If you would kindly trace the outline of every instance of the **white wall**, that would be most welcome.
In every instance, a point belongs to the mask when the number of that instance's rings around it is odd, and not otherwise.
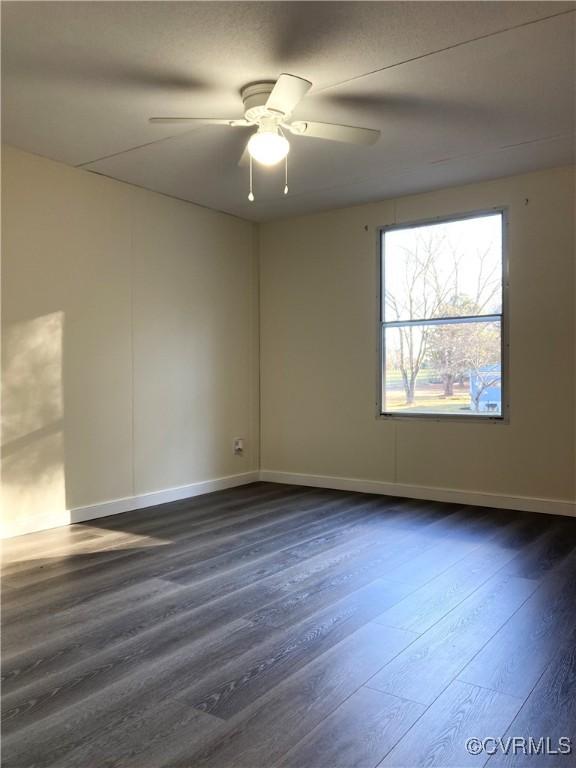
[[[261,465],[267,478],[347,486],[343,478],[374,481],[373,489],[439,498],[450,497],[449,490],[472,492],[474,501],[571,513],[575,494],[574,175],[572,168],[562,168],[261,225]],[[383,420],[376,418],[377,358],[377,285],[376,226],[507,205],[509,214],[511,417],[510,424]],[[434,489],[447,489],[448,493],[435,493]]]
[[[256,233],[254,224],[139,189],[6,147],[3,153],[3,534],[8,535],[64,524],[85,514],[77,508],[253,471],[258,467],[258,326]],[[232,454],[232,438],[245,437],[245,456]]]

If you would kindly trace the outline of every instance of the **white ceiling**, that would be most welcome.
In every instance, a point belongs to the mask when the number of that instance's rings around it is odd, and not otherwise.
[[[45,156],[190,201],[259,221],[568,163],[574,161],[575,3],[557,2],[182,2],[3,2],[3,139],[8,143]],[[146,122],[151,115],[242,116],[241,87],[252,80],[275,79],[282,71],[310,79],[315,84],[294,117],[380,128],[383,138],[374,147],[356,147],[302,137],[291,137],[289,196],[283,197],[283,169],[256,169],[256,203],[247,202],[248,170],[237,165],[247,139],[246,130],[215,126],[195,130]]]

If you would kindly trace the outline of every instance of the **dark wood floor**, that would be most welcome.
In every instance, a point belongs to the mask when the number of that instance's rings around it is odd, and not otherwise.
[[[561,736],[572,738],[576,754],[576,520],[316,489],[260,483],[185,501],[10,540],[4,548],[3,611],[3,767],[45,766],[89,768],[132,767],[354,768],[444,766],[567,766],[576,764],[576,755],[468,754],[464,744],[469,737],[550,737],[552,747]]]

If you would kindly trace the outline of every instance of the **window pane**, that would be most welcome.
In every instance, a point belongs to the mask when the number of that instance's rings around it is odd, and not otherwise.
[[[445,414],[496,417],[502,415],[501,389],[501,322],[469,322],[432,325],[384,328],[384,350],[385,370],[383,400],[383,412],[401,414]]]
[[[384,233],[383,264],[384,320],[388,321],[493,314],[500,314],[502,309],[502,214],[497,214],[388,231]]]

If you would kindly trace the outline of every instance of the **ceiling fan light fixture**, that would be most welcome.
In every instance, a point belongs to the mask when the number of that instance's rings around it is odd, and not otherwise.
[[[287,139],[279,133],[277,128],[273,129],[267,128],[260,128],[256,133],[252,135],[248,143],[247,148],[249,153],[254,160],[265,166],[272,166],[277,164],[286,157],[290,149],[290,145]]]

